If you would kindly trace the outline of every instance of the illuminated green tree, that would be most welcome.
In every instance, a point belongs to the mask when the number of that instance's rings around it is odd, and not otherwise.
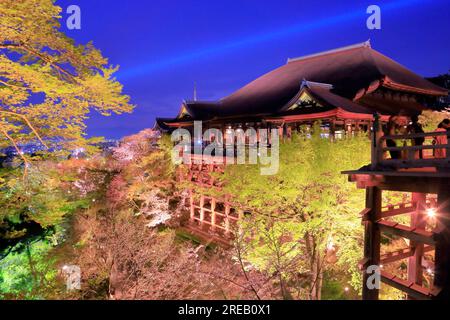
[[[122,94],[122,86],[113,76],[117,68],[109,64],[107,59],[90,42],[86,45],[79,45],[60,31],[61,8],[55,5],[53,0],[29,0],[25,1],[9,0],[1,0],[0,5],[0,133],[5,139],[0,139],[0,145],[15,145],[19,142],[26,142],[41,137],[48,143],[53,142],[63,142],[67,148],[88,147],[88,142],[85,138],[86,127],[84,123],[90,111],[94,110],[106,116],[132,111],[133,106],[129,104],[129,97]]]
[[[356,290],[360,285],[360,278],[357,264],[361,254],[362,230],[358,213],[364,206],[364,191],[347,182],[347,177],[340,171],[358,168],[370,162],[370,142],[366,135],[334,141],[321,138],[317,126],[311,139],[295,134],[291,141],[280,144],[280,168],[278,174],[271,176],[260,175],[260,166],[244,165],[228,166],[225,171],[223,193],[228,194],[252,213],[241,226],[240,236],[236,237],[239,254],[257,268],[264,271],[280,285],[280,292],[284,299],[320,299],[324,272],[341,270],[337,273],[345,273]]]

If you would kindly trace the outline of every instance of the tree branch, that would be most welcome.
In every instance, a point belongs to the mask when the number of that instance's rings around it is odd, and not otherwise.
[[[34,56],[49,64],[60,73],[61,73],[67,76],[72,82],[76,83],[76,77],[72,74],[47,57],[45,55],[22,43],[12,43],[6,44],[2,43],[4,44],[0,44],[0,49],[12,49],[10,48],[17,49],[21,49]]]
[[[0,131],[6,136],[8,140],[10,140],[20,157],[23,159],[24,163],[24,170],[23,179],[25,180],[28,170],[28,166],[29,162],[27,158],[25,157],[13,138],[12,138],[4,128],[4,127],[0,125]]]
[[[12,116],[18,117],[25,121],[25,122],[27,125],[32,131],[36,136],[41,143],[48,149],[49,149],[48,145],[42,139],[37,131],[25,115],[20,114],[15,112],[3,110],[0,110],[0,113],[6,114]]]

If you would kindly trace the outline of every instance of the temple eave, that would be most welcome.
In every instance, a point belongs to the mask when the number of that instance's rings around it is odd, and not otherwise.
[[[428,95],[435,96],[444,96],[448,95],[448,91],[442,90],[425,89],[425,88],[414,87],[403,84],[396,82],[388,77],[386,76],[382,84],[382,86],[389,89],[407,92],[418,94]]]

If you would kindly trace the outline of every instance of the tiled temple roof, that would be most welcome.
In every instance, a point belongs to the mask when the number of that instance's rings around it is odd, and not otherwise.
[[[395,61],[385,56],[372,48],[368,41],[360,44],[293,59],[289,59],[286,64],[260,77],[228,96],[218,101],[209,102],[189,101],[183,104],[185,118],[199,120],[206,120],[222,118],[239,117],[243,115],[250,115],[257,116],[272,115],[286,111],[282,109],[299,94],[303,80],[307,79],[310,83],[323,83],[333,86],[328,90],[317,87],[309,89],[332,105],[346,109],[351,109],[358,113],[363,110],[370,113],[379,112],[393,114],[399,113],[402,106],[397,103],[385,104],[383,110],[369,109],[357,104],[359,100],[378,89],[383,88],[393,90],[400,93],[406,93],[431,97],[446,96],[448,91],[426,80]],[[416,102],[409,110],[420,112],[425,108]],[[178,120],[182,120],[179,114]]]

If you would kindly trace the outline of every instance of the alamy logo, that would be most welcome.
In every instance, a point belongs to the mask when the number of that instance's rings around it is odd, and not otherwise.
[[[371,290],[377,289],[379,290],[380,289],[381,281],[381,270],[380,266],[376,265],[372,265],[367,268],[366,272],[369,276],[368,277],[366,283],[367,288]]]
[[[65,265],[62,267],[62,271],[65,277],[66,281],[66,289],[69,291],[76,290],[80,290],[81,288],[81,271],[79,266],[75,265]]]
[[[370,5],[367,9],[366,13],[371,15],[367,18],[366,24],[368,29],[371,30],[380,30],[381,28],[381,8],[377,5]]]
[[[69,16],[66,21],[66,25],[69,30],[80,30],[81,28],[81,10],[79,6],[77,5],[69,5],[71,6],[67,7],[66,13],[70,15]]]
[[[250,127],[245,130],[242,128],[232,129],[231,126],[223,132],[219,129],[210,128],[203,133],[202,121],[195,121],[193,129],[193,138],[189,130],[181,128],[176,129],[172,134],[171,139],[173,142],[177,142],[172,151],[172,161],[176,164],[204,163],[208,164],[223,163],[225,156],[228,160],[226,164],[230,164],[230,159],[235,164],[261,164],[260,171],[262,175],[273,175],[277,173],[279,169],[279,133],[278,129],[255,129]],[[192,160],[192,154],[203,156],[201,157],[194,157]]]

